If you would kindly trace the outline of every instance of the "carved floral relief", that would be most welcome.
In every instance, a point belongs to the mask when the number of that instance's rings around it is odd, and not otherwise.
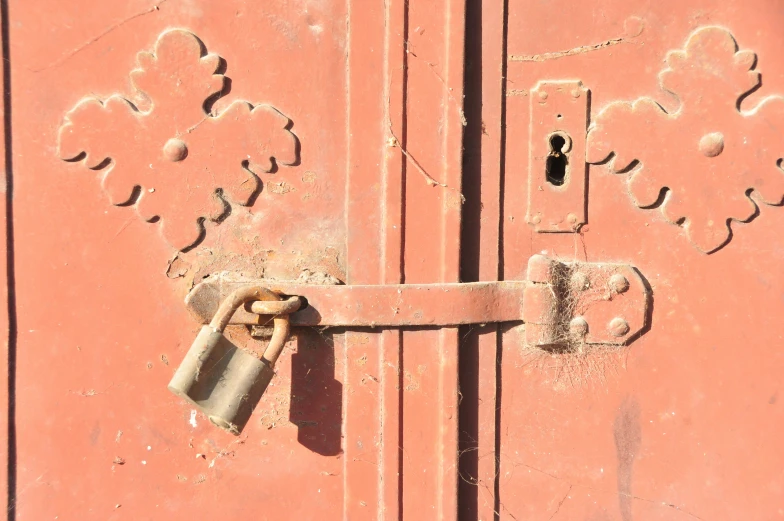
[[[587,138],[587,160],[590,164],[607,162],[612,173],[629,172],[628,187],[635,204],[642,208],[659,208],[669,222],[681,225],[691,241],[699,250],[708,253],[718,250],[731,239],[731,221],[748,222],[760,212],[758,205],[780,205],[784,200],[784,172],[781,167],[784,150],[784,97],[775,94],[752,103],[745,98],[761,86],[760,73],[755,70],[757,58],[752,51],[739,49],[737,42],[728,30],[718,27],[702,27],[690,35],[683,49],[670,52],[666,58],[666,66],[659,76],[662,88],[676,96],[680,104],[677,111],[669,113],[653,98],[614,102],[605,107],[594,119]]]
[[[196,244],[204,233],[203,219],[219,221],[226,216],[229,204],[251,205],[261,188],[257,174],[274,171],[276,163],[291,165],[298,161],[298,140],[290,130],[291,121],[271,106],[236,100],[220,113],[208,113],[204,106],[222,96],[225,81],[218,54],[207,54],[201,41],[189,31],[174,29],[160,35],[153,51],[138,53],[138,68],[130,72],[132,85],[146,102],[138,105],[118,93],[105,99],[86,97],[67,113],[59,134],[59,154],[63,160],[80,161],[89,168],[104,172],[102,187],[114,205],[134,205],[140,216],[150,222],[160,221],[164,237],[177,249],[186,250]]]

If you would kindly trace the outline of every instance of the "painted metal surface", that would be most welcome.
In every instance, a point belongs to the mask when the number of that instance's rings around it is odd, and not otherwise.
[[[16,303],[19,320],[15,425],[18,430],[12,515],[19,519],[186,519],[251,517],[255,519],[456,519],[457,511],[458,330],[360,331],[343,334],[305,326],[286,345],[276,366],[277,373],[239,438],[215,429],[203,415],[165,389],[200,327],[181,302],[191,288],[209,275],[227,270],[270,280],[333,279],[349,284],[458,282],[460,228],[464,3],[455,0],[374,2],[297,0],[284,2],[141,0],[110,2],[85,0],[75,3],[11,2],[7,20],[12,104],[19,111],[13,122],[14,251],[18,260]],[[225,337],[241,347],[266,345],[240,326],[228,326]]]
[[[784,484],[780,405],[782,260],[781,94],[784,90],[779,6],[769,2],[580,2],[415,0],[290,0],[279,2],[160,0],[51,2],[39,0],[2,5],[5,175],[4,226],[7,309],[0,324],[8,333],[7,365],[0,373],[0,429],[5,427],[9,519],[186,519],[250,517],[257,519],[502,520],[774,519],[780,516]],[[283,345],[273,377],[239,437],[215,429],[201,411],[165,390],[177,365],[230,288],[220,278],[226,273],[293,295],[309,292],[307,307],[290,317],[296,333]],[[219,338],[240,351],[262,353],[269,342],[251,334],[252,312],[273,304],[248,304]],[[481,319],[525,317],[527,323],[483,324]],[[553,160],[567,166],[560,183]],[[399,290],[408,304],[396,309]]]
[[[137,67],[129,74],[134,93],[129,99],[116,94],[104,99],[93,96],[84,97],[66,116],[58,137],[60,158],[70,161],[83,161],[84,165],[101,173],[101,185],[113,205],[133,207],[145,221],[161,223],[163,234],[170,244],[180,250],[192,248],[203,238],[205,217],[217,223],[226,218],[232,203],[243,206],[252,205],[261,190],[260,174],[275,171],[277,164],[290,165],[298,162],[298,140],[289,129],[291,121],[271,106],[236,99],[218,109],[214,106],[226,92],[226,76],[218,72],[222,57],[204,52],[204,44],[195,34],[183,29],[171,29],[160,33],[152,51],[137,54]]]
[[[620,351],[594,350],[579,354],[552,356],[516,349],[524,328],[505,330],[495,406],[500,407],[497,444],[491,439],[479,444],[479,454],[497,453],[496,493],[479,495],[480,519],[490,518],[490,504],[501,519],[658,520],[776,519],[781,516],[784,452],[779,432],[784,424],[781,405],[782,337],[778,322],[784,290],[780,267],[784,256],[780,232],[784,223],[780,93],[784,92],[783,39],[775,35],[783,12],[778,4],[767,2],[544,2],[512,0],[508,1],[506,52],[482,61],[482,71],[506,69],[504,88],[481,93],[486,106],[501,108],[506,126],[503,210],[503,279],[515,278],[526,269],[527,256],[544,251],[558,259],[632,263],[646,275],[652,290],[651,328],[639,341]],[[588,161],[587,222],[577,234],[537,234],[525,220],[527,163],[534,136],[529,134],[531,91],[541,80],[579,80],[591,89],[587,150]],[[497,5],[482,9],[493,19]]]
[[[644,97],[632,102],[612,102],[598,114],[592,127],[587,156],[591,163],[603,163],[612,156],[610,168],[613,172],[630,172],[627,183],[635,204],[642,208],[658,207],[668,222],[682,226],[691,241],[699,250],[710,253],[729,243],[732,233],[731,226],[749,222],[767,205],[780,206],[784,196],[784,178],[781,174],[781,150],[777,147],[784,113],[784,96],[765,93],[746,99],[748,95],[761,87],[761,73],[756,69],[757,55],[752,50],[741,48],[731,32],[724,27],[702,26],[692,32],[681,49],[673,50],[666,54],[666,66],[659,74],[661,89],[679,100],[677,110],[667,110],[651,98]],[[679,176],[674,158],[692,165],[694,176]],[[642,134],[661,145],[655,153],[638,145]]]

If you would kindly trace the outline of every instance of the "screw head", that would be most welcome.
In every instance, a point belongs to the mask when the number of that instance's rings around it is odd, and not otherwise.
[[[623,293],[629,289],[630,284],[627,278],[623,274],[616,273],[610,277],[608,284],[611,290],[618,294]]]
[[[718,132],[712,132],[704,135],[700,140],[698,146],[700,152],[707,157],[716,157],[724,150],[724,137],[722,133]]]
[[[539,99],[543,101],[545,101],[548,97],[548,93],[544,91],[540,91],[538,94]]]
[[[609,322],[608,326],[608,330],[611,335],[615,337],[621,337],[625,335],[629,332],[630,328],[628,323],[624,319],[619,317],[615,317]]]
[[[169,160],[175,162],[182,161],[187,155],[188,151],[187,146],[184,141],[176,138],[172,138],[167,141],[163,148],[164,157]]]
[[[536,224],[540,224],[541,222],[541,216],[537,214],[538,215],[533,216],[531,220],[532,223]]]
[[[573,336],[577,336],[581,337],[586,335],[588,331],[588,324],[586,320],[582,317],[577,316],[572,319],[569,324],[569,328],[570,332]]]
[[[572,97],[576,98],[575,99],[580,97],[581,95],[581,93],[579,89],[573,89],[571,92]]]

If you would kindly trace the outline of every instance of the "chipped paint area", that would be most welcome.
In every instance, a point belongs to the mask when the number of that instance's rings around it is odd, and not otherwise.
[[[189,420],[189,424],[194,428],[198,427],[197,426],[197,420],[196,422],[197,411],[195,410],[191,410],[190,418]]]
[[[249,225],[235,228],[218,242],[205,245],[185,253],[176,253],[165,267],[166,276],[177,282],[175,289],[183,297],[197,284],[211,275],[221,272],[231,272],[247,278],[277,280],[295,280],[315,284],[334,284],[346,281],[345,258],[345,248],[336,245],[335,232],[327,230],[328,222],[312,233],[306,233],[298,239],[296,235],[302,231],[294,231],[286,237],[263,236],[265,229]],[[288,247],[289,238],[297,248]],[[311,280],[318,277],[324,280]]]

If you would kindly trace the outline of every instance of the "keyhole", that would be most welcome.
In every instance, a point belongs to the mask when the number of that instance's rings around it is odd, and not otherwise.
[[[555,134],[549,139],[550,149],[551,149],[546,161],[546,181],[555,186],[560,186],[564,184],[566,172],[566,168],[568,161],[566,155],[562,150],[566,142],[565,138],[561,135]]]

